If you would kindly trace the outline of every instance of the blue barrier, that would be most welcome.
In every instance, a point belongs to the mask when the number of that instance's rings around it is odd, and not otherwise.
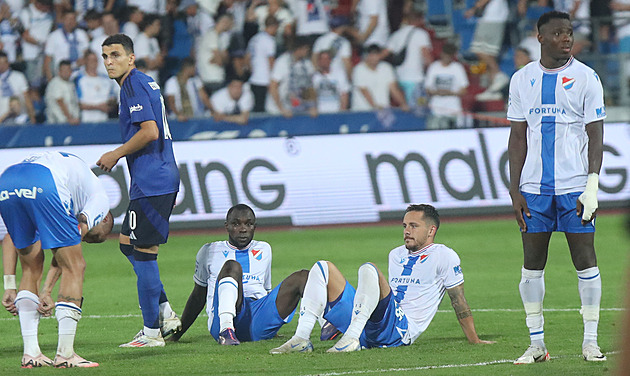
[[[274,116],[252,117],[247,125],[241,125],[225,122],[215,122],[211,119],[195,119],[184,122],[169,119],[169,126],[174,141],[256,137],[289,137],[293,136],[400,131],[413,131],[425,129],[425,119],[412,114],[396,110],[383,110],[375,112],[324,114],[314,118],[307,116],[295,116],[289,119]],[[108,122],[104,123],[87,123],[76,126],[62,125],[0,126],[0,148],[9,148],[100,144],[116,144],[121,142],[120,130],[117,122]]]

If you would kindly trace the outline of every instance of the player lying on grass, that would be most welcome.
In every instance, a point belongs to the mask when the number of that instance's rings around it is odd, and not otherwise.
[[[435,208],[429,205],[410,205],[406,210],[403,221],[405,245],[393,249],[389,254],[389,282],[372,262],[363,264],[358,270],[358,286],[356,292],[332,262],[318,261],[310,271],[301,305],[298,326],[294,336],[280,347],[270,350],[271,354],[295,352],[310,352],[314,349],[309,337],[318,317],[322,316],[345,334],[328,352],[346,352],[376,347],[394,347],[412,344],[431,322],[446,291],[462,328],[469,342],[486,344],[495,342],[481,340],[476,332],[471,311],[464,296],[463,276],[458,255],[451,249],[441,244],[434,243],[434,238],[439,227],[439,217]]]
[[[270,245],[265,242],[253,240],[256,224],[255,214],[248,205],[239,204],[229,209],[225,224],[228,235],[228,241],[221,241],[205,244],[199,251],[196,258],[196,268],[194,276],[195,285],[182,314],[182,331],[174,334],[169,340],[177,341],[193,323],[203,308],[207,303],[208,328],[212,336],[222,345],[239,345],[241,341],[257,341],[274,337],[280,327],[291,320],[303,292],[308,275],[308,270],[294,272],[272,290],[271,281],[271,267],[272,255]]]
[[[81,309],[85,263],[82,252],[81,241],[92,243],[103,242],[112,229],[113,219],[109,210],[109,200],[100,181],[83,161],[71,154],[54,152],[33,155],[20,163],[8,167],[0,177],[0,212],[11,238],[19,252],[22,274],[18,292],[8,298],[6,291],[2,302],[10,312],[14,308],[18,311],[24,345],[23,368],[54,366],[59,368],[76,367],[96,367],[98,363],[87,361],[76,354],[73,347],[77,325],[82,315]],[[53,305],[58,323],[59,336],[57,353],[53,362],[41,353],[37,338],[40,315],[50,315]],[[42,249],[51,249],[53,253],[52,264],[42,290],[38,292],[38,286],[43,270],[44,255]],[[61,280],[57,300],[54,305],[51,296],[52,290],[59,276]],[[5,282],[5,290],[17,290],[14,280]]]

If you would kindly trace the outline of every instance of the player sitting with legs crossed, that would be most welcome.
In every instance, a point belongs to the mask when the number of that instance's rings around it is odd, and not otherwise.
[[[301,270],[293,273],[272,290],[271,277],[271,267],[272,255],[270,245],[265,242],[253,240],[256,227],[256,219],[253,211],[248,205],[238,204],[229,209],[225,224],[228,235],[228,241],[221,241],[205,244],[197,254],[194,278],[195,284],[181,317],[182,325],[182,332],[175,333],[169,340],[177,341],[193,323],[203,308],[207,303],[208,328],[212,336],[222,345],[239,345],[241,341],[257,341],[271,338],[275,336],[280,327],[291,320],[303,292],[308,275],[308,270]]]
[[[313,348],[310,338],[311,332],[318,317],[322,316],[345,334],[328,352],[346,352],[377,347],[394,347],[411,344],[425,331],[437,311],[445,292],[447,291],[460,324],[469,342],[486,344],[495,342],[481,340],[476,333],[472,314],[464,295],[463,276],[458,255],[451,248],[433,242],[439,226],[439,217],[435,208],[429,205],[411,205],[407,208],[403,221],[405,245],[396,248],[389,253],[389,282],[372,262],[363,264],[358,270],[358,285],[356,292],[332,262],[318,261],[310,271],[301,305],[298,326],[294,336],[282,346],[270,350],[271,355],[293,352],[311,352]]]

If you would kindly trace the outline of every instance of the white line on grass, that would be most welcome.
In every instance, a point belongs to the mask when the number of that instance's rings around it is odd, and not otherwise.
[[[142,317],[141,314],[125,314],[121,315],[83,315],[81,319],[106,319],[129,318],[133,318]],[[498,308],[494,309],[472,309],[473,312],[524,312],[524,309],[505,309]],[[546,312],[576,312],[580,310],[577,308],[566,308],[562,309],[558,308],[548,308],[543,310]],[[601,308],[600,311],[625,311],[625,308]],[[0,320],[1,321],[17,320],[17,317],[2,317]],[[438,313],[452,313],[452,310],[438,310]],[[47,319],[52,317],[42,317],[43,319]],[[203,315],[206,316],[205,312]]]

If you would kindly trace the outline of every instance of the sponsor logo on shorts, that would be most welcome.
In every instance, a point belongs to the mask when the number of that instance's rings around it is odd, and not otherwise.
[[[130,106],[129,108],[130,114],[134,112],[137,112],[142,111],[143,107],[141,104],[136,104],[138,105]]]
[[[20,198],[36,199],[37,193],[42,193],[43,189],[34,186],[32,189],[27,188],[15,189],[11,191],[7,190],[0,191],[0,201],[4,201],[7,200],[13,196]]]

